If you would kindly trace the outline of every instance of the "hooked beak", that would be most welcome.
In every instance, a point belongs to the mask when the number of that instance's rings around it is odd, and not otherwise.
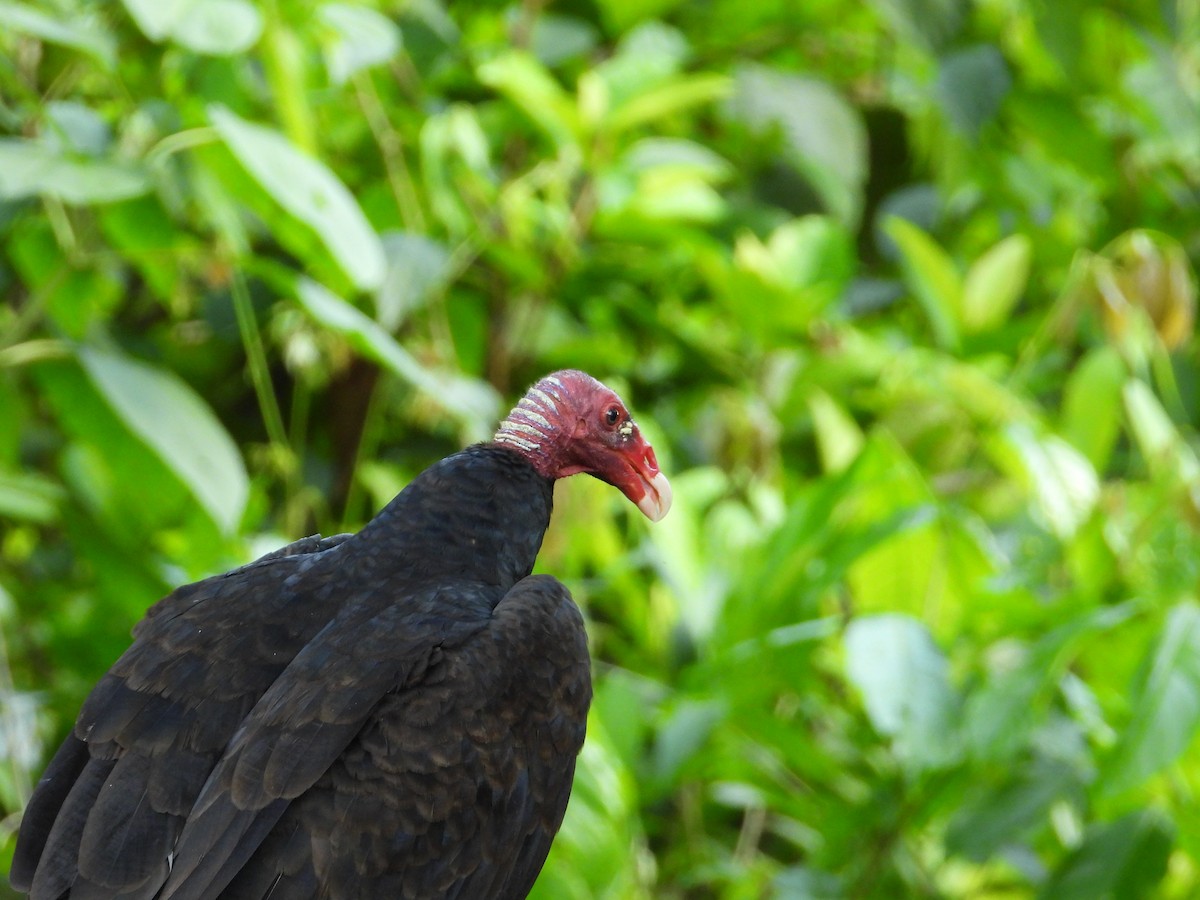
[[[672,492],[669,482],[659,468],[653,448],[646,442],[639,438],[638,445],[634,451],[625,457],[629,468],[628,477],[620,479],[616,484],[650,521],[656,522],[662,519],[670,509],[672,498]]]
[[[653,522],[659,521],[666,515],[670,508],[672,500],[672,492],[669,482],[660,470],[648,479],[642,479],[645,488],[645,492],[641,499],[637,500],[636,504],[643,514]]]

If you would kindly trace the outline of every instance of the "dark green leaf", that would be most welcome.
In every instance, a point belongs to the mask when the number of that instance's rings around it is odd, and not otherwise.
[[[856,227],[862,208],[862,193],[867,171],[867,136],[860,114],[831,86],[817,79],[786,74],[757,66],[746,66],[737,71],[733,96],[728,104],[729,114],[762,135],[776,128],[782,131],[789,162],[797,167],[822,197],[829,212],[847,227]]]
[[[1136,786],[1179,758],[1194,741],[1200,725],[1200,606],[1192,601],[1185,601],[1172,608],[1145,660],[1143,674],[1131,697],[1132,719],[1121,733],[1117,746],[1105,769],[1105,792],[1114,793]]]
[[[1174,828],[1157,812],[1143,811],[1131,813],[1113,822],[1095,826],[1087,834],[1083,843],[1046,882],[1038,896],[1040,900],[1133,900],[1158,896],[1156,889],[1165,874],[1174,839]]]
[[[955,51],[941,60],[937,83],[938,93],[947,116],[959,131],[971,139],[977,138],[982,128],[994,118],[1011,86],[1011,77],[1003,57],[998,49],[988,44]]]

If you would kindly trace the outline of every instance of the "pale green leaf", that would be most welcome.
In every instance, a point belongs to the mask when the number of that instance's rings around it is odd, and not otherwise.
[[[123,4],[142,32],[151,40],[158,42],[167,38],[194,2],[194,0],[122,0]]]
[[[173,42],[197,53],[215,56],[229,56],[245,52],[256,44],[263,31],[263,20],[257,6],[247,0],[200,0],[187,6],[183,15],[174,25],[170,33]]]
[[[170,40],[195,52],[208,55],[230,55],[246,51],[257,42],[262,33],[263,21],[257,6],[247,0],[123,0],[124,5],[143,33],[154,42]]]
[[[77,355],[84,371],[95,388],[133,435],[155,453],[189,490],[217,526],[227,532],[233,531],[241,518],[248,494],[248,478],[236,445],[206,403],[184,382],[171,372],[113,352],[81,347]]]
[[[303,152],[277,131],[242,119],[222,106],[214,105],[209,110],[210,117],[220,136],[240,163],[285,210],[314,230],[343,270],[361,290],[375,289],[382,283],[386,269],[385,255],[379,238],[350,192],[324,164]]]
[[[1004,324],[1026,287],[1029,275],[1032,248],[1028,236],[1017,234],[1001,240],[976,260],[969,269],[962,290],[962,325],[967,333],[986,332]]]
[[[297,281],[296,297],[305,310],[318,322],[345,337],[357,350],[426,394],[429,399],[461,420],[473,439],[481,439],[491,433],[499,412],[499,397],[488,384],[452,373],[426,368],[416,361],[394,338],[372,319],[316,282],[302,278]]]
[[[1105,345],[1089,351],[1076,365],[1068,377],[1063,391],[1061,432],[1066,439],[1086,456],[1097,470],[1103,472],[1107,466],[1121,426],[1122,391],[1127,375],[1127,368],[1120,355],[1113,347]]]
[[[81,51],[93,57],[107,69],[112,69],[116,62],[116,42],[111,33],[98,21],[89,16],[68,17],[48,11],[45,4],[40,8],[21,3],[4,1],[0,5],[0,31],[8,30],[33,36],[42,40]]]
[[[480,65],[477,72],[480,81],[507,97],[538,127],[544,131],[559,148],[578,144],[580,130],[578,114],[573,101],[536,58],[526,52],[510,51]]]
[[[47,524],[57,521],[61,504],[65,497],[65,491],[58,483],[34,472],[0,472],[0,518]]]
[[[928,317],[938,345],[946,349],[954,349],[958,346],[963,287],[960,275],[952,259],[926,232],[904,219],[892,217],[886,220],[883,226],[885,232],[895,243],[900,250],[902,271],[906,282]]]
[[[732,82],[726,75],[686,75],[636,96],[612,111],[602,127],[614,134],[660,120],[665,117],[690,108],[713,103],[728,96],[732,90]]]
[[[543,65],[553,67],[570,59],[583,56],[594,49],[598,40],[597,29],[590,23],[581,18],[541,11],[534,22],[530,42],[532,52]],[[519,18],[517,6],[511,6],[510,10],[511,22]]]
[[[343,84],[359,71],[388,62],[398,54],[402,45],[401,30],[390,18],[371,8],[340,3],[327,3],[318,9],[318,18],[331,31],[331,38],[326,44],[325,55],[326,67],[334,84]]]
[[[1065,441],[1053,435],[1038,435],[1026,424],[1014,424],[1004,430],[1002,441],[1011,453],[1000,452],[1000,462],[1024,483],[1044,521],[1053,533],[1063,540],[1071,538],[1094,509],[1100,494],[1099,478],[1087,458]]]
[[[450,251],[445,245],[424,235],[404,232],[392,232],[383,235],[382,240],[388,264],[387,274],[376,296],[377,317],[381,325],[390,332],[395,330],[407,316],[422,305],[445,285],[450,273]]]
[[[840,471],[846,468],[860,452],[864,443],[864,436],[861,429],[852,417],[824,391],[815,388],[808,396],[808,405],[812,417],[823,469],[828,472]]]
[[[611,30],[617,33],[627,31],[636,23],[663,16],[675,7],[680,5],[685,0],[598,0],[596,5]]]
[[[907,765],[916,770],[941,766],[953,760],[958,752],[954,718],[957,700],[949,681],[946,660],[921,621],[905,615],[884,614],[857,618],[847,628],[844,639],[847,677],[861,694],[868,715],[877,732],[893,740],[894,753]]]
[[[140,195],[149,190],[150,184],[145,171],[133,165],[109,160],[65,155],[51,150],[39,141],[12,138],[0,140],[0,199],[19,199],[23,197],[41,195],[53,197],[67,204],[91,204],[115,202]]]
[[[1123,397],[1131,431],[1150,470],[1158,474],[1170,473],[1187,483],[1194,483],[1200,480],[1200,461],[1185,441],[1151,389],[1142,380],[1130,379],[1123,388]]]
[[[635,142],[622,158],[622,165],[635,172],[652,169],[676,169],[686,171],[712,182],[723,180],[733,174],[734,168],[729,162],[710,149],[696,142],[679,138],[649,137]]]

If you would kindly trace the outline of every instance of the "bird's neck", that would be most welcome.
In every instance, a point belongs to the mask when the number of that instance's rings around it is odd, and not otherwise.
[[[409,576],[484,582],[504,591],[531,572],[550,518],[554,483],[536,472],[528,462],[509,449],[491,444],[477,445],[445,459],[422,472],[359,533],[376,565],[388,566]]]

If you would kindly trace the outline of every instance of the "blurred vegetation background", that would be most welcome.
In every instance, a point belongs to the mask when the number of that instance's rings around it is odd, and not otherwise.
[[[675,484],[676,509],[652,528],[613,491],[583,478],[564,483],[540,565],[569,582],[590,623],[597,695],[571,807],[536,898],[1182,898],[1200,896],[1200,413],[1193,262],[1200,256],[1200,4],[1195,0],[579,0],[457,4],[435,0],[0,0],[0,799],[3,857],[40,766],[147,606],[175,585],[233,566],[305,533],[356,529],[425,465],[489,433],[526,384],[555,367],[585,368],[625,394]]]

